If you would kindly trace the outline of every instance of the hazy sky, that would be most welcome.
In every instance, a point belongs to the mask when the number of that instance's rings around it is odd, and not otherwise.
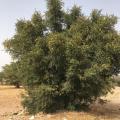
[[[2,42],[6,39],[11,37],[14,34],[15,30],[15,24],[17,20],[17,19],[24,18],[29,19],[35,10],[39,11],[43,13],[46,9],[46,6],[45,1],[47,0],[0,0],[0,70],[2,66],[10,62],[11,61],[10,56],[6,53],[2,51],[1,50],[3,50]],[[81,6],[82,8],[82,12],[86,14],[88,16],[92,9],[102,9],[102,12],[106,14],[113,14],[119,17],[120,19],[120,0],[63,0],[65,4],[64,3],[64,8],[67,9],[68,9],[73,6],[74,3]],[[116,27],[117,30],[120,30],[120,21],[118,21],[118,23]]]

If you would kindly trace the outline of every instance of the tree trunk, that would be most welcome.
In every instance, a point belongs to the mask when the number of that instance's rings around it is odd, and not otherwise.
[[[20,84],[18,83],[16,83],[15,87],[18,88],[20,88]]]

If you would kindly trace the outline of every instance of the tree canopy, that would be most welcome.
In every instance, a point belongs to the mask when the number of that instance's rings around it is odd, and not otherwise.
[[[47,12],[43,18],[39,12],[35,12],[30,20],[19,20],[16,25],[16,32],[14,36],[3,43],[6,49],[16,61],[19,61],[19,74],[27,93],[24,97],[23,106],[26,107],[29,113],[33,114],[37,113],[41,111],[46,112],[51,112],[62,109],[71,110],[78,110],[88,106],[99,97],[108,93],[112,89],[114,85],[114,81],[112,77],[120,72],[120,37],[119,33],[115,29],[115,25],[117,22],[117,17],[110,15],[104,15],[98,10],[93,10],[89,17],[81,13],[80,7],[74,6],[68,13],[62,9],[63,5],[62,0],[47,0]]]

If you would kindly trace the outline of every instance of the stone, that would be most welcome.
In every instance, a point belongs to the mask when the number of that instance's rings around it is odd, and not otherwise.
[[[32,116],[28,119],[30,120],[34,120],[35,118],[35,116]]]

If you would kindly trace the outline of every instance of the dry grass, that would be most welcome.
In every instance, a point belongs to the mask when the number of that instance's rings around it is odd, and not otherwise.
[[[52,114],[45,114],[39,113],[39,114],[35,116],[35,120],[120,120],[120,87],[116,87],[113,94],[109,94],[105,97],[102,99],[107,99],[108,102],[105,104],[101,105],[97,103],[92,106],[92,110],[91,111],[87,113],[83,112],[65,112],[63,111],[58,113]],[[22,94],[24,90],[22,89],[15,89],[14,87],[10,86],[0,86],[0,120],[29,120],[30,116],[27,115],[23,113],[22,112],[23,109],[20,103],[21,101],[21,92]]]

